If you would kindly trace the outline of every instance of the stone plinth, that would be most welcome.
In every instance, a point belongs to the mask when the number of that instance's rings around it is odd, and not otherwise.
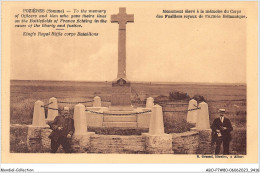
[[[54,97],[53,97],[49,99],[49,103],[52,103],[47,107],[51,109],[48,109],[47,121],[52,121],[54,120],[57,115],[58,117],[58,110],[54,110],[54,109],[58,109],[57,99]]]
[[[115,110],[119,111],[132,110],[134,109],[132,105],[131,104],[131,89],[130,82],[123,78],[118,78],[120,79],[116,79],[113,83],[112,81],[112,92],[111,101],[111,105],[109,109],[110,110]]]
[[[150,120],[149,131],[149,133],[145,133],[141,134],[145,137],[146,145],[145,143],[147,153],[160,154],[158,153],[165,154],[169,154],[173,153],[172,150],[172,135],[166,134],[164,132],[163,116],[162,111],[162,107],[158,105],[156,105],[152,107],[152,112]]]
[[[77,104],[76,106],[75,104],[74,111],[74,121],[75,131],[74,135],[83,135],[87,133],[87,118],[85,112],[85,106],[82,104]]]
[[[172,148],[172,135],[169,134],[153,135],[147,133],[143,133],[142,135],[145,139],[145,142],[146,152],[150,154],[171,154],[173,153]]]
[[[194,131],[198,131],[199,133],[199,141],[198,154],[212,154],[213,148],[211,141],[211,131],[209,121],[209,119],[208,104],[204,102],[200,103],[198,107],[199,107],[197,116],[196,127],[191,129]]]
[[[94,97],[93,106],[94,107],[101,107],[101,98],[99,96],[95,96],[97,97]]]
[[[196,124],[196,129],[201,130],[203,130],[210,129],[209,116],[208,108],[208,104],[204,102],[201,102],[198,107],[201,109],[198,109],[198,112]]]
[[[193,111],[188,111],[187,116],[187,122],[192,123],[196,123],[197,119],[197,111],[199,110],[192,110]],[[193,109],[197,108],[197,101],[193,99],[189,101],[189,104],[188,109],[190,109],[188,110]]]
[[[90,136],[96,134],[93,132],[88,132],[87,129],[87,118],[85,108],[86,107],[82,104],[76,104],[74,108],[74,120],[75,132],[72,138],[72,146],[73,152],[84,153],[89,149],[90,137]]]
[[[42,101],[39,100],[35,102],[34,105],[33,119],[32,126],[43,127],[47,126],[46,125],[45,118],[45,114],[43,105],[44,105]]]

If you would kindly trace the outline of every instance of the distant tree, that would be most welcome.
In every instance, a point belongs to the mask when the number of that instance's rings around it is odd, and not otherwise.
[[[206,102],[206,100],[203,96],[199,95],[194,95],[192,99],[196,100],[198,103],[201,102]]]
[[[177,91],[173,92],[170,92],[169,95],[169,100],[173,101],[178,100],[190,100],[190,96],[186,93],[181,92]]]
[[[154,102],[158,102],[156,103],[161,102],[168,101],[169,100],[168,96],[160,95],[154,98]]]

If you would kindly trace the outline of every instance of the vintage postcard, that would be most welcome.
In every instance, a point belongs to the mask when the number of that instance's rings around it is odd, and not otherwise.
[[[2,2],[2,150],[2,163],[9,163],[258,163],[258,158],[258,32],[258,2],[252,2],[145,2]]]

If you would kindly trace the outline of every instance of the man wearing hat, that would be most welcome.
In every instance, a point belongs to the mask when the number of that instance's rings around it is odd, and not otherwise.
[[[216,142],[215,154],[219,154],[220,152],[220,148],[223,141],[223,153],[224,155],[228,155],[229,153],[229,144],[231,140],[231,136],[230,132],[234,129],[233,128],[229,119],[224,116],[225,114],[225,109],[219,109],[219,113],[220,117],[215,119],[213,122],[212,126],[211,124],[212,134],[212,138],[214,142]]]
[[[71,153],[72,151],[70,144],[70,141],[73,134],[75,130],[74,125],[74,120],[68,115],[70,115],[69,111],[69,107],[64,107],[61,114],[54,119],[53,123],[50,124],[50,128],[53,130],[49,137],[50,139],[51,137],[51,153],[56,153],[56,152],[60,145],[62,145],[63,148],[66,153]]]

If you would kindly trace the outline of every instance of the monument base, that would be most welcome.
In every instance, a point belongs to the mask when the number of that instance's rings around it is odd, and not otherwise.
[[[131,87],[130,82],[123,78],[117,78],[116,80],[112,82],[112,91],[111,104],[111,108],[108,109],[113,110],[119,110],[117,111],[124,110],[133,110],[133,109],[131,105]]]

